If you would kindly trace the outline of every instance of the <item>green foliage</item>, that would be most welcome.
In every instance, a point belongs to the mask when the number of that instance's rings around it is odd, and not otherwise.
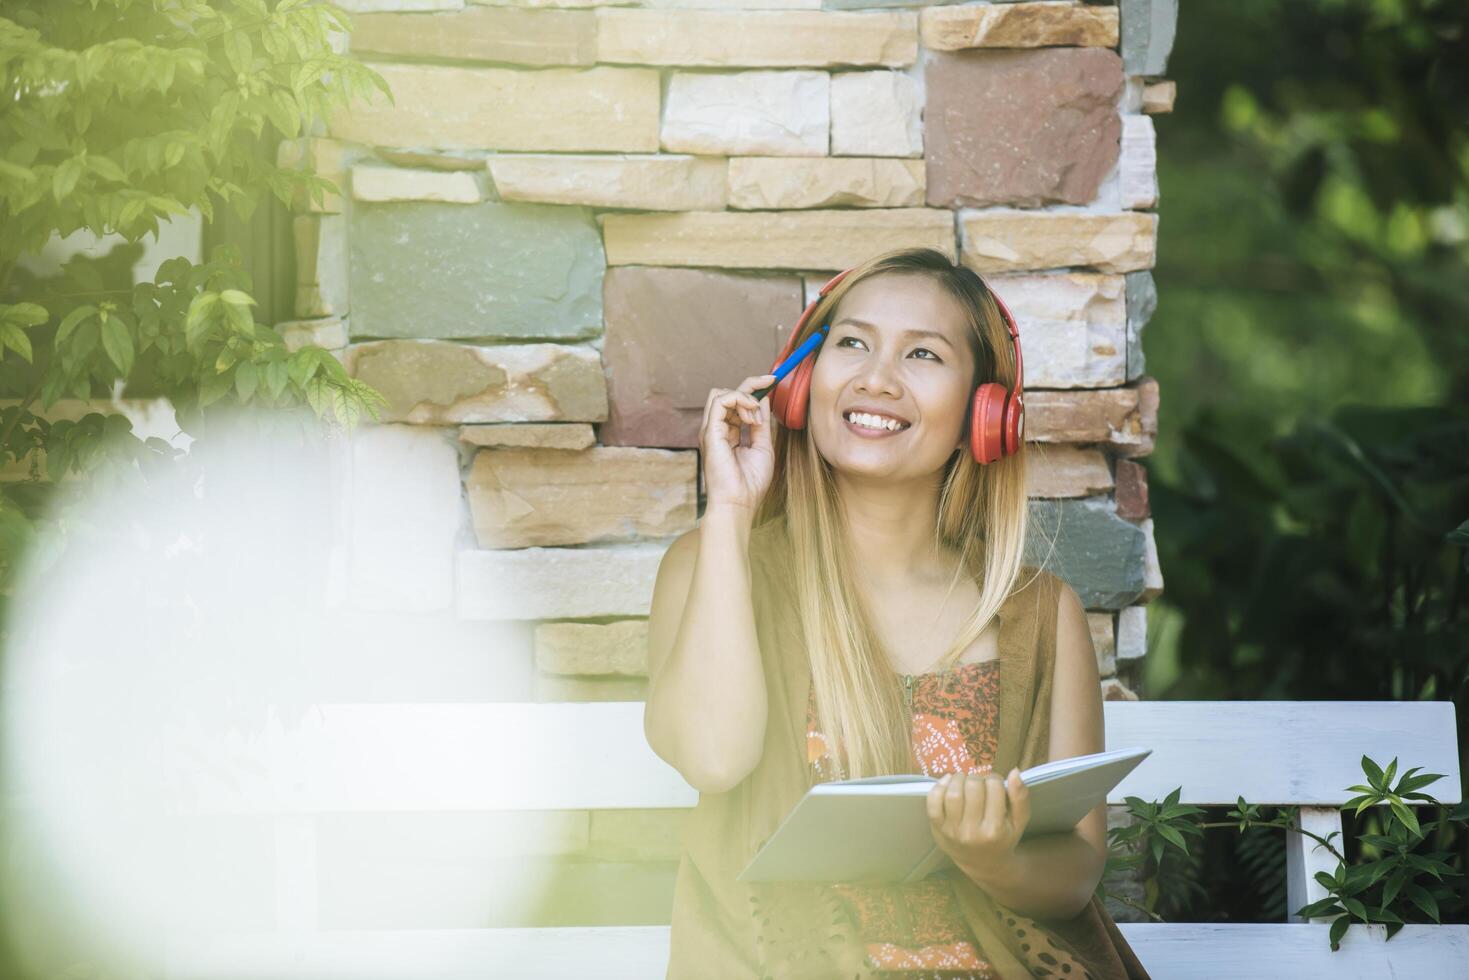
[[[8,591],[20,557],[58,527],[46,517],[59,483],[69,475],[113,479],[123,470],[138,475],[176,455],[164,440],[138,440],[126,418],[95,413],[49,417],[59,400],[124,393],[163,396],[173,404],[182,431],[202,436],[210,408],[249,404],[277,410],[306,404],[318,417],[349,428],[384,403],[379,393],[349,376],[333,355],[317,347],[290,352],[273,326],[256,322],[251,286],[236,250],[218,247],[203,264],[176,257],[163,263],[151,283],[108,282],[91,260],[72,260],[58,279],[35,280],[17,262],[52,239],[82,229],[134,243],[158,233],[159,221],[197,209],[208,220],[226,203],[245,219],[264,194],[288,203],[302,191],[317,201],[337,187],[314,173],[280,167],[260,153],[262,133],[288,139],[317,129],[331,109],[388,89],[378,74],[332,49],[350,23],[340,7],[315,0],[14,0],[0,9],[0,253],[0,389],[19,400],[0,411],[0,465],[20,465],[32,480],[0,487],[0,592]]]
[[[1200,838],[1203,833],[1200,817],[1205,813],[1201,808],[1178,803],[1182,788],[1177,788],[1160,804],[1133,796],[1125,797],[1128,822],[1108,828],[1109,852],[1103,877],[1096,892],[1104,898],[1110,896],[1105,881],[1121,874],[1139,875],[1144,882],[1145,898],[1141,911],[1161,922],[1160,904],[1183,891],[1203,891],[1197,876],[1188,872],[1193,861],[1188,838]],[[1110,894],[1115,898],[1126,902],[1120,895]]]
[[[54,230],[64,236],[79,228],[117,233],[132,241],[157,232],[159,219],[197,208],[209,219],[217,202],[229,202],[246,218],[264,189],[285,200],[302,184],[316,201],[335,186],[323,178],[284,169],[250,151],[267,124],[283,138],[294,138],[335,106],[388,89],[380,75],[331,49],[331,33],[348,29],[347,15],[331,3],[303,0],[11,0],[0,17],[0,106],[0,200],[7,233],[0,242],[0,270],[8,267],[19,254],[40,250]]]
[[[1305,835],[1338,859],[1335,873],[1317,872],[1315,879],[1328,895],[1296,911],[1303,918],[1332,918],[1328,938],[1334,952],[1353,921],[1384,924],[1389,940],[1410,920],[1441,921],[1441,903],[1454,894],[1442,881],[1460,873],[1449,864],[1450,853],[1422,848],[1437,835],[1455,827],[1461,834],[1469,823],[1469,804],[1432,819],[1420,820],[1409,803],[1443,809],[1436,799],[1421,791],[1444,776],[1412,768],[1397,776],[1397,758],[1384,769],[1366,755],[1360,761],[1368,783],[1347,788],[1356,795],[1339,808],[1358,817],[1374,807],[1380,820],[1374,830],[1358,834],[1359,859],[1349,863],[1337,830],[1323,837],[1299,826],[1297,806],[1265,808],[1240,797],[1224,823],[1200,823],[1201,809],[1177,804],[1182,789],[1175,789],[1162,804],[1126,797],[1130,824],[1109,829],[1108,871],[1143,868],[1148,899],[1143,911],[1162,922],[1155,910],[1162,890],[1201,887],[1196,880],[1176,878],[1171,886],[1165,881],[1164,866],[1185,861],[1191,856],[1189,839],[1201,840],[1207,827],[1235,827],[1240,833],[1267,828]],[[1108,895],[1100,885],[1097,893]]]

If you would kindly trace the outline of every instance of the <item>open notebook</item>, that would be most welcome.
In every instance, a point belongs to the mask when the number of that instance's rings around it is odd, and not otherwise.
[[[934,841],[925,799],[936,778],[920,774],[901,774],[818,783],[810,788],[736,879],[744,882],[767,881],[834,882],[847,881],[902,882],[917,881],[952,862]],[[1022,771],[1020,777],[1030,791],[1031,817],[1024,837],[1069,831],[1117,785],[1152,750],[1130,748],[1052,761]]]

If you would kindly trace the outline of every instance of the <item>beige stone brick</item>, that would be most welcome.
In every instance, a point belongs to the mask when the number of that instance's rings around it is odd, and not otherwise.
[[[1165,585],[1157,550],[1154,532],[1154,518],[1147,518],[1139,524],[1146,536],[1144,590],[1138,601],[1144,604],[1163,593]]]
[[[1039,388],[1113,387],[1125,383],[1127,321],[1125,276],[1084,272],[1055,272],[1039,274],[988,274],[984,278],[1017,319],[1024,351],[1027,385]]]
[[[1135,660],[1145,657],[1148,649],[1147,626],[1147,605],[1132,605],[1123,608],[1118,612],[1117,635],[1117,659],[1122,660]]]
[[[1145,85],[1142,91],[1141,100],[1141,111],[1150,114],[1156,114],[1169,113],[1173,111],[1176,95],[1176,82],[1172,80],[1164,80]]]
[[[1156,168],[1156,133],[1151,117],[1144,115],[1123,115],[1122,121],[1121,147],[1119,161],[1120,201],[1122,208],[1142,210],[1156,207],[1158,203],[1158,186]]]
[[[1103,678],[1116,675],[1117,652],[1114,634],[1114,616],[1110,611],[1093,612],[1089,610],[1086,614],[1099,674]]]
[[[380,96],[371,104],[359,102],[333,116],[329,132],[337,138],[375,146],[550,151],[652,152],[659,148],[660,79],[656,69],[606,66],[526,70],[511,68],[378,63],[373,65],[391,87],[397,104],[389,105]]]
[[[501,200],[646,210],[722,210],[726,203],[726,170],[724,158],[681,154],[633,155],[497,154],[487,158],[486,165]]]
[[[339,191],[345,191],[344,146],[339,141],[317,137],[303,137],[282,141],[277,148],[277,165],[283,169],[304,170],[331,181]],[[293,212],[336,214],[342,211],[342,194],[324,190],[319,204],[304,188],[296,188],[291,205]]]
[[[835,72],[831,78],[831,155],[922,157],[924,148],[921,115],[923,110],[922,97],[914,77],[897,71]]]
[[[607,414],[606,384],[598,351],[590,346],[546,343],[478,347],[433,340],[387,340],[354,344],[346,349],[344,361],[350,373],[378,389],[390,402],[382,411],[385,420],[437,425],[477,422],[603,421]]]
[[[669,80],[660,136],[663,151],[712,155],[753,155],[824,156],[828,153],[830,120],[830,76],[825,71],[799,70],[754,70],[737,72],[675,72]]]
[[[920,31],[924,46],[931,50],[958,50],[972,48],[1026,48],[1050,46],[1087,46],[1116,47],[1119,42],[1119,16],[1117,7],[1092,5],[1061,0],[1054,2],[1040,2],[967,4],[924,8],[920,17]]]
[[[1151,451],[1157,434],[1158,386],[1155,379],[1146,376],[1133,386],[1087,391],[1026,390],[1025,395],[1026,418],[1025,440],[1043,443],[1096,443],[1110,446],[1116,454],[1129,457],[1146,455]]]
[[[603,624],[568,622],[551,622],[537,625],[534,636],[536,666],[546,674],[648,676],[648,621],[644,619],[629,619]]]
[[[962,263],[980,272],[1033,270],[1081,266],[1112,273],[1149,269],[1155,264],[1158,215],[1150,213],[1126,212],[1119,214],[998,209],[981,211],[964,209],[959,212]]]
[[[457,556],[457,613],[464,620],[537,620],[583,618],[606,616],[648,616],[659,563],[673,539],[622,544],[501,550],[461,550]]]
[[[660,808],[656,809],[605,809],[591,812],[589,852],[596,859],[610,861],[676,861],[680,857],[682,838],[692,810],[681,808]]]
[[[459,441],[471,445],[489,447],[531,447],[555,450],[584,450],[596,444],[596,437],[591,425],[584,423],[512,423],[508,424],[473,424],[460,426]]]
[[[906,208],[896,209],[821,210],[784,213],[691,212],[674,215],[608,215],[602,220],[608,265],[628,264],[802,269],[852,266],[881,251],[904,246],[929,246],[954,257],[952,213],[944,209]]]
[[[406,14],[369,14],[355,18],[349,45],[353,51],[404,57],[475,60],[537,66],[590,65],[596,61],[597,24],[593,11],[540,11],[511,8],[473,8],[430,16]]]
[[[345,315],[348,311],[348,251],[346,217],[340,214],[300,215],[293,219],[293,232],[296,255],[297,283],[294,313],[299,318],[316,318]]]
[[[897,67],[913,64],[917,54],[917,15],[904,11],[858,12],[642,9],[606,6],[598,11],[597,62],[717,67],[819,67],[839,65],[881,65]]]
[[[473,204],[482,201],[482,194],[473,174],[468,172],[402,168],[371,165],[357,165],[352,170],[352,195],[354,200],[369,202],[426,201]]]
[[[1112,488],[1113,480],[1104,454],[1097,449],[1074,446],[1034,446],[1028,470],[1027,494],[1032,497],[1055,498],[1083,497],[1106,492]]]
[[[728,160],[728,198],[730,207],[738,209],[801,209],[845,206],[879,208],[922,207],[924,198],[925,170],[922,160],[872,158],[733,157]]]
[[[341,317],[326,317],[317,319],[288,321],[276,324],[275,328],[282,337],[286,349],[293,352],[309,346],[323,347],[330,350],[344,348],[348,342],[348,331],[346,323]]]
[[[516,448],[483,449],[476,454],[466,485],[475,532],[482,548],[513,548],[573,544],[675,535],[693,528],[696,519],[696,452],[630,447],[595,447],[579,452]]]

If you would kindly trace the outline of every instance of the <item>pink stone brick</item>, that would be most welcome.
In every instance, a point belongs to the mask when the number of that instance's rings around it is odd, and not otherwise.
[[[605,342],[602,355],[608,378],[609,418],[598,430],[601,445],[688,448],[698,447],[698,433],[709,390],[714,387],[733,388],[747,376],[767,373],[802,310],[802,280],[796,275],[755,276],[693,269],[630,266],[609,268],[604,281]]]
[[[984,50],[933,53],[926,68],[925,149],[927,166],[927,204],[942,207],[1002,205],[1037,207],[1055,203],[1084,205],[1096,199],[1100,183],[1119,158],[1121,124],[1116,104],[1123,86],[1122,61],[1110,48],[1057,48],[1029,50]]]
[[[1139,521],[1150,517],[1148,492],[1147,471],[1142,465],[1127,459],[1117,459],[1116,464],[1115,479],[1117,511],[1119,517],[1134,521]]]

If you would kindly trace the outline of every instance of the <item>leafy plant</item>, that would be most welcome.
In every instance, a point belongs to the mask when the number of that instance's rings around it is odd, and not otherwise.
[[[1405,902],[1434,922],[1440,922],[1439,901],[1452,893],[1439,885],[1445,877],[1459,874],[1446,861],[1451,855],[1445,852],[1418,853],[1418,848],[1439,825],[1469,820],[1469,810],[1462,806],[1447,817],[1420,822],[1407,801],[1434,804],[1438,801],[1420,790],[1444,777],[1440,774],[1421,773],[1418,767],[1408,770],[1394,783],[1398,763],[1395,758],[1385,770],[1365,755],[1361,763],[1369,783],[1349,788],[1359,795],[1342,806],[1360,815],[1366,808],[1383,805],[1381,833],[1364,834],[1359,840],[1379,856],[1369,861],[1349,866],[1342,854],[1326,845],[1340,861],[1334,875],[1319,871],[1314,878],[1328,893],[1327,897],[1302,908],[1297,914],[1306,917],[1334,916],[1330,931],[1331,948],[1335,951],[1352,921],[1385,923],[1388,939],[1404,926]]]
[[[1199,819],[1205,812],[1200,808],[1179,803],[1181,787],[1175,789],[1161,804],[1134,796],[1125,797],[1128,823],[1108,828],[1109,850],[1105,871],[1097,893],[1104,898],[1110,898],[1137,909],[1155,921],[1165,921],[1158,907],[1165,897],[1186,890],[1203,891],[1195,875],[1181,872],[1192,860],[1188,837],[1201,838],[1203,831]],[[1140,904],[1105,886],[1107,879],[1129,873],[1142,878],[1145,900]]]
[[[140,469],[175,455],[164,439],[138,440],[127,417],[99,412],[62,420],[48,417],[59,401],[121,391],[167,397],[182,431],[197,437],[206,433],[206,411],[217,403],[282,408],[303,404],[329,423],[352,427],[364,412],[375,418],[383,397],[352,377],[328,351],[314,347],[291,351],[272,325],[256,322],[252,285],[235,249],[219,247],[202,264],[175,257],[162,264],[152,282],[106,282],[92,261],[72,260],[59,278],[41,279],[24,269],[21,257],[79,229],[133,243],[158,234],[160,221],[196,210],[209,221],[225,203],[246,219],[264,194],[288,203],[300,194],[319,202],[335,185],[309,171],[279,167],[261,145],[310,132],[333,108],[388,88],[379,74],[333,50],[333,35],[350,27],[343,10],[320,0],[12,0],[0,16],[0,270],[0,391],[16,401],[0,410],[0,465],[19,464],[32,480],[0,486],[0,591],[8,591],[20,556],[36,542],[58,483],[69,474],[96,476],[98,469]]]
[[[1200,840],[1208,828],[1235,827],[1242,834],[1253,829],[1272,828],[1308,837],[1339,861],[1334,873],[1318,872],[1314,878],[1328,893],[1326,897],[1301,907],[1295,914],[1304,918],[1333,917],[1328,934],[1334,952],[1353,921],[1384,924],[1390,940],[1414,914],[1436,923],[1441,921],[1440,903],[1452,895],[1443,879],[1461,874],[1448,863],[1453,854],[1441,850],[1421,851],[1425,842],[1456,824],[1460,833],[1469,822],[1469,804],[1462,804],[1443,816],[1421,821],[1409,803],[1443,808],[1436,799],[1421,791],[1444,776],[1412,768],[1398,776],[1396,758],[1384,769],[1364,754],[1361,764],[1368,783],[1348,788],[1358,794],[1339,808],[1358,817],[1375,807],[1376,826],[1363,819],[1364,832],[1357,837],[1359,860],[1349,863],[1337,830],[1323,837],[1300,826],[1296,806],[1263,808],[1240,797],[1225,822],[1201,822],[1202,809],[1179,804],[1181,788],[1174,789],[1162,804],[1126,797],[1130,823],[1109,829],[1108,877],[1118,871],[1141,868],[1144,872],[1146,904],[1140,905],[1099,885],[1098,893],[1138,908],[1156,921],[1164,921],[1156,910],[1162,892],[1170,888],[1202,889],[1196,879],[1175,875],[1172,885],[1167,883],[1164,868],[1176,868],[1191,857],[1190,839]]]

